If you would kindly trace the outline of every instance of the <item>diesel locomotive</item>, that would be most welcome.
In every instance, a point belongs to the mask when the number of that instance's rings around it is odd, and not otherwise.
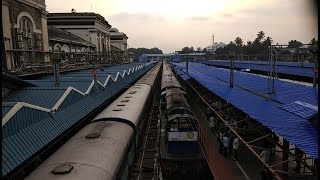
[[[163,61],[163,67],[161,85],[161,107],[160,124],[161,128],[160,141],[160,160],[163,176],[165,179],[175,179],[178,177],[184,179],[197,179],[198,175],[202,172],[206,164],[198,143],[197,121],[187,101],[187,94],[184,90],[175,76],[169,62]]]

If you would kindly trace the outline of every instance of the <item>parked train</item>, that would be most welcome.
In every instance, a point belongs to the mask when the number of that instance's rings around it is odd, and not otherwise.
[[[181,177],[183,176],[190,178],[197,178],[197,175],[205,168],[206,164],[199,146],[198,142],[197,121],[187,101],[187,95],[176,78],[171,68],[170,63],[164,61],[163,65],[163,69],[161,85],[161,116],[160,123],[161,121],[160,150],[160,162],[164,178],[174,178],[177,176]]]
[[[132,163],[137,146],[139,143],[140,136],[144,123],[149,116],[149,112],[151,105],[156,83],[162,63],[158,63],[131,87],[99,114],[87,125],[69,140],[30,174],[25,178],[32,180],[64,180],[100,180],[123,179],[128,179],[129,175],[129,168]]]

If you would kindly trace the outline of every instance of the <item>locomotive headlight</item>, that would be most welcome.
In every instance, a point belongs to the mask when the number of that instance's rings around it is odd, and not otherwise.
[[[194,133],[192,132],[188,132],[187,134],[187,138],[190,139],[192,139],[194,137]]]

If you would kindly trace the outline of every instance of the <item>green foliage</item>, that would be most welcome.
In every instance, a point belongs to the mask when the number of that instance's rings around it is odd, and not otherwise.
[[[313,38],[310,43],[312,46],[318,47],[318,41],[314,38]]]
[[[190,53],[197,51],[199,51],[197,52],[201,51],[201,49],[199,46],[196,51],[193,46],[189,47],[183,47],[181,51],[177,53],[181,54]]]
[[[229,51],[237,54],[256,55],[264,55],[269,53],[269,48],[268,48],[272,43],[273,42],[272,38],[268,36],[268,37],[265,38],[265,34],[262,30],[257,33],[257,37],[252,41],[247,41],[247,44],[245,45],[240,37],[235,37],[237,38],[233,41],[235,42],[231,41],[227,46]]]
[[[235,40],[235,42],[236,46],[241,47],[243,46],[243,40],[239,37],[238,36]]]
[[[163,54],[162,50],[159,49],[155,47],[150,49],[144,48],[129,48],[128,51],[134,53],[134,60],[137,61],[139,57],[143,54]]]
[[[302,46],[304,44],[296,40],[292,40],[288,42],[288,47],[291,48],[298,48]]]

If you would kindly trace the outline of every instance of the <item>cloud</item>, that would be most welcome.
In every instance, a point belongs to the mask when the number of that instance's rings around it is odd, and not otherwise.
[[[185,18],[186,20],[191,21],[209,21],[213,19],[212,17],[206,16],[191,16],[193,17],[189,17]]]
[[[233,18],[235,16],[232,14],[228,13],[225,13],[221,14],[221,17],[226,18]]]
[[[108,18],[110,21],[121,22],[141,23],[157,23],[166,21],[166,19],[164,17],[150,14],[146,13],[132,13],[123,12],[116,14],[109,17]]]

